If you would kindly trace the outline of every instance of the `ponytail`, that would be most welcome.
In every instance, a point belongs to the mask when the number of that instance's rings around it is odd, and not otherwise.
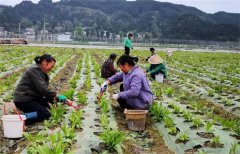
[[[48,62],[52,62],[52,61],[56,62],[56,60],[49,54],[43,54],[45,55],[35,57],[34,60],[36,63],[36,64],[40,64],[44,61],[42,60],[46,60]]]

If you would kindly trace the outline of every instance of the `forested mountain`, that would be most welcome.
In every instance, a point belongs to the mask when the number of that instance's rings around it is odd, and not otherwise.
[[[207,14],[193,7],[187,7],[187,6],[161,2],[150,0],[127,1],[123,0],[63,0],[53,3],[52,0],[42,0],[37,4],[35,4],[30,1],[24,1],[14,7],[4,6],[0,6],[0,26],[1,26],[10,31],[17,31],[19,22],[23,28],[34,27],[37,32],[43,29],[43,24],[44,18],[47,23],[46,27],[49,31],[54,33],[67,32],[73,32],[75,28],[80,25],[87,28],[89,35],[95,35],[97,32],[105,30],[109,31],[114,34],[125,33],[130,31],[136,33],[143,33],[148,34],[152,38],[179,39],[209,40],[226,41],[240,41],[240,14],[236,14],[223,12],[219,12],[214,14]]]

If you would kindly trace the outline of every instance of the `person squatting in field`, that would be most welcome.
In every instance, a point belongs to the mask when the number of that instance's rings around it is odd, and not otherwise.
[[[36,57],[34,60],[36,64],[33,65],[28,68],[24,73],[22,77],[17,86],[13,95],[13,101],[16,107],[23,112],[26,116],[27,122],[31,123],[34,122],[42,121],[49,118],[51,116],[50,111],[49,112],[50,107],[49,103],[53,103],[56,98],[60,101],[64,101],[63,95],[57,96],[57,93],[53,91],[48,88],[49,82],[49,78],[48,74],[52,69],[57,61],[49,54],[44,54],[44,55]]]
[[[154,48],[150,48],[151,53],[152,51],[152,56],[151,56],[147,59],[146,60],[150,63],[150,67],[146,70],[148,76],[149,74],[151,78],[155,80],[155,75],[157,75],[161,73],[162,75],[163,73],[164,78],[167,78],[167,69],[165,65],[163,63],[163,59],[156,53]]]
[[[111,53],[113,54],[110,54],[109,58],[104,62],[101,68],[101,77],[106,79],[114,75],[114,73],[115,75],[117,71],[114,67],[114,62],[116,59],[117,55],[115,53]]]
[[[120,68],[122,72],[117,73],[111,77],[106,80],[101,86],[101,91],[106,91],[108,85],[110,85],[115,84],[119,82],[123,82],[120,87],[120,92],[117,94],[113,94],[113,99],[117,100],[121,108],[134,109],[149,109],[153,102],[153,95],[150,86],[146,77],[142,69],[137,66],[136,63],[139,59],[136,57],[132,57],[128,55],[123,55],[118,59],[117,64]]]

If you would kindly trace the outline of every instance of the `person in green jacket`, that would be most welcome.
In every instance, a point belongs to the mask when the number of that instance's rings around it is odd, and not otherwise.
[[[164,78],[167,78],[167,69],[165,65],[163,64],[163,60],[159,55],[155,54],[149,58],[148,61],[151,65],[150,66],[147,70],[147,75],[148,73],[151,77],[151,78],[155,80],[155,75],[159,74],[159,73],[163,74]]]
[[[132,43],[131,39],[133,35],[130,33],[129,32],[128,37],[124,38],[123,43],[125,51],[125,54],[128,55],[130,54],[130,48],[133,49],[132,44]]]

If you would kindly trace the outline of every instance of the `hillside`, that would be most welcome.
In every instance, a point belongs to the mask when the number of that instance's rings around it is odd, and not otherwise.
[[[178,5],[169,3],[159,2],[151,0],[141,0],[130,2],[123,0],[62,0],[53,4],[51,0],[42,0],[37,4],[35,4],[30,1],[24,1],[14,7],[0,6],[0,26],[1,26],[10,31],[17,31],[18,23],[21,23],[22,28],[30,27],[34,27],[38,33],[43,27],[43,20],[46,19],[47,23],[47,28],[50,32],[57,33],[68,31],[73,32],[75,27],[79,25],[83,27],[87,27],[90,32],[90,35],[94,35],[99,31],[107,30],[115,34],[124,33],[131,31],[135,33],[147,33],[152,38],[179,39],[209,40],[226,41],[238,41],[240,37],[240,14],[235,14],[223,12],[219,12],[214,14],[207,14],[195,8],[182,5]]]

